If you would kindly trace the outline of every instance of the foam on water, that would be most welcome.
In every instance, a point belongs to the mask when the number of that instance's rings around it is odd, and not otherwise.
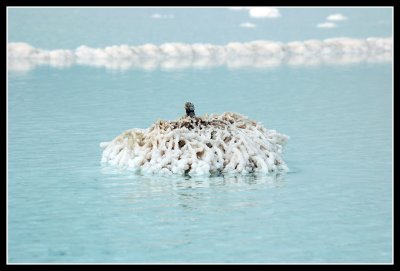
[[[217,66],[226,66],[230,68],[253,67],[271,67],[283,64],[294,65],[344,64],[363,62],[388,62],[392,60],[393,54],[393,38],[376,38],[372,37],[365,39],[335,38],[320,40],[295,41],[286,43],[264,40],[258,40],[244,43],[236,42],[231,42],[225,45],[173,43],[165,43],[160,45],[146,44],[138,46],[120,45],[109,46],[104,48],[93,48],[83,45],[73,50],[67,50],[63,49],[51,50],[38,49],[29,44],[21,42],[13,42],[8,44],[8,69],[13,70],[30,70],[39,65],[48,65],[56,67],[66,67],[76,64],[122,70],[137,68],[135,69],[153,70],[158,68],[167,69],[198,68],[205,68]]]
[[[102,162],[128,169],[141,171],[147,173],[202,175],[206,174],[235,173],[243,174],[252,173],[276,173],[289,170],[281,156],[283,148],[289,137],[278,133],[274,130],[267,130],[262,124],[236,113],[227,112],[220,115],[216,114],[199,117],[192,117],[186,116],[174,121],[158,121],[147,129],[133,129],[126,131],[110,142],[103,142],[99,144],[103,149]]]

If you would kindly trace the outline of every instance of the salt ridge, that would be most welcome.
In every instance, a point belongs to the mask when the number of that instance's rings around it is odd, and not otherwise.
[[[7,53],[8,57],[8,69],[13,70],[30,70],[39,65],[49,65],[53,67],[67,67],[73,65],[85,65],[119,70],[134,69],[154,70],[159,68],[166,69],[201,68],[220,66],[226,66],[230,68],[255,67],[264,68],[283,64],[294,65],[345,64],[363,62],[388,62],[393,60],[393,38],[376,38],[372,37],[365,39],[335,38],[320,40],[295,41],[286,43],[262,40],[241,43],[237,42],[232,42],[225,45],[201,44],[167,43],[161,45],[147,44],[139,46],[119,45],[110,46],[103,48],[93,48],[83,45],[73,50],[58,49],[54,50],[47,50],[36,48],[27,43],[19,42],[8,43]]]

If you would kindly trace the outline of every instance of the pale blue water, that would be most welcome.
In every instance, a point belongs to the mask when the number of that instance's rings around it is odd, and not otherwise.
[[[247,11],[236,11],[223,8],[112,8],[66,8],[60,9],[50,8],[39,8],[31,9],[27,8],[9,9],[8,42],[27,42],[36,47],[47,49],[54,49],[58,48],[73,49],[83,44],[93,47],[103,47],[118,44],[140,45],[147,43],[159,44],[169,42],[226,44],[233,41],[240,42],[255,40],[274,40],[284,42],[340,37],[364,38],[371,37],[387,37],[392,35],[392,9],[387,7],[373,8],[293,8],[288,7],[280,9],[281,18],[272,19],[260,19],[250,18]],[[320,29],[315,27],[318,23],[325,22],[327,15],[341,13],[349,20],[337,22],[338,27],[329,29]],[[151,16],[156,13],[163,15],[173,15],[174,19],[165,19],[155,20]],[[250,29],[238,27],[243,22],[255,23],[257,27]]]
[[[223,69],[143,72],[137,71],[114,73],[102,69],[78,67],[61,70],[42,67],[27,74],[10,74],[8,96],[8,158],[8,256],[10,262],[386,262],[391,261],[392,225],[392,167],[391,64],[319,67],[298,69],[286,67],[269,70],[242,69],[234,71]],[[210,112],[236,111],[263,122],[266,126],[291,136],[284,156],[292,172],[277,180],[250,178],[174,179],[133,175],[100,166],[101,150],[98,143],[112,139],[128,128],[147,127],[157,118],[172,119],[181,115],[183,103],[187,100],[194,102],[199,114]]]
[[[141,71],[131,70],[121,72],[77,65],[62,69],[40,66],[28,72],[8,72],[8,262],[13,263],[205,263],[211,262],[290,263],[360,263],[387,263],[392,261],[392,120],[392,63],[361,63],[352,65],[288,66],[284,65],[268,69],[245,68],[233,70],[225,68]],[[276,178],[255,176],[200,178],[142,176],[102,166],[100,142],[111,140],[125,130],[136,127],[145,129],[158,119],[175,119],[183,114],[183,104],[187,101],[194,102],[197,114],[235,111],[261,122],[267,127],[291,136],[283,156],[291,172]],[[79,45],[104,46],[126,42],[133,44],[170,41],[197,42],[188,34],[187,39],[179,38],[178,14],[195,14],[174,11],[176,21],[169,22],[175,30],[156,39],[157,33],[147,36],[143,32],[131,38],[128,30],[120,29],[117,35],[102,28],[95,30],[78,23],[84,14],[69,13],[69,20],[60,15],[59,28],[41,21],[55,19],[44,15],[38,10],[31,13],[10,13],[9,41],[23,41],[45,49],[60,48],[74,48]],[[342,12],[350,18],[346,23],[351,24],[363,15],[381,21],[386,10]],[[356,37],[372,36],[387,32],[372,27],[370,34],[354,28],[337,28],[334,35],[357,33]],[[197,41],[220,43],[234,40],[235,35],[228,31],[226,39],[214,34]],[[319,22],[336,9],[320,13],[311,9],[315,22],[305,18],[302,24]],[[76,33],[67,36],[69,27],[69,22],[77,22]],[[237,40],[256,39],[261,32],[250,37],[236,33]],[[276,30],[275,40],[291,40]],[[295,10],[284,9],[280,20]],[[121,20],[129,20],[123,14],[117,13]],[[22,24],[29,17],[34,24]],[[148,18],[152,11],[140,18]],[[99,20],[96,15],[89,20]],[[108,41],[106,32],[112,35]]]

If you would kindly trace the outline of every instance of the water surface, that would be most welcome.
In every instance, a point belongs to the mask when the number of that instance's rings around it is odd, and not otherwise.
[[[8,261],[12,263],[41,262],[123,263],[152,262],[252,262],[267,263],[322,262],[390,262],[392,258],[392,73],[391,63],[373,64],[362,63],[350,65],[325,65],[306,67],[281,66],[268,69],[232,69],[224,68],[144,71],[140,70],[112,71],[101,68],[78,66],[60,69],[41,66],[29,72],[9,72],[8,77]],[[171,120],[182,116],[185,101],[194,102],[198,116],[205,113],[238,112],[263,123],[266,127],[291,136],[283,156],[291,172],[276,178],[261,176],[198,178],[177,177],[173,178],[137,175],[100,164],[101,153],[100,142],[109,141],[127,129],[148,127],[157,119]]]

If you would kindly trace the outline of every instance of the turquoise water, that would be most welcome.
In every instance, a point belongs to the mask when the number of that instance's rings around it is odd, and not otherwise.
[[[62,68],[49,66],[67,66],[68,60],[35,59],[38,63],[19,63],[8,71],[8,169],[7,257],[9,263],[340,263],[388,263],[392,261],[393,221],[393,182],[392,167],[393,117],[392,62],[371,63],[362,53],[360,61],[331,63],[288,65],[284,62],[262,68],[254,68],[250,65],[231,69],[226,64],[214,67],[189,65],[185,68],[144,70],[139,67],[123,70],[106,69],[104,63],[96,67],[94,59],[85,66],[78,63]],[[392,35],[392,10],[379,8],[363,9],[350,8],[312,9],[280,8],[281,17],[273,19],[250,19],[248,12],[222,9],[44,9],[8,9],[8,42],[24,42],[44,50],[63,49],[73,50],[82,45],[101,47],[123,44],[135,45],[170,42],[224,44],[235,41],[244,42],[260,39],[284,42],[306,39],[388,37]],[[102,165],[100,142],[109,141],[130,128],[147,128],[158,119],[172,120],[182,116],[185,101],[194,102],[197,115],[234,111],[261,122],[265,127],[290,136],[283,157],[291,171],[275,178],[270,176],[174,177],[143,176]],[[336,22],[337,28],[322,29],[315,26],[325,21],[327,15],[342,13],[348,20]],[[239,26],[243,21],[256,24],[256,28],[246,29]],[[174,15],[171,19],[152,19],[155,12],[165,16]],[[349,59],[360,57],[357,50]]]
[[[140,45],[147,43],[159,44],[169,42],[226,44],[230,42],[244,42],[254,40],[272,40],[284,42],[299,41],[316,38],[321,39],[336,37],[364,38],[371,37],[387,37],[392,35],[392,9],[387,7],[373,8],[280,8],[281,17],[272,19],[260,19],[250,18],[246,10],[238,11],[222,8],[106,8],[46,8],[25,8],[9,9],[8,42],[27,42],[36,47],[47,49],[53,49],[60,48],[73,49],[83,44],[92,47],[103,47],[118,44]],[[316,24],[324,22],[328,15],[342,13],[348,20],[337,22],[337,28],[323,29],[316,28]],[[152,14],[173,15],[173,19],[162,19],[156,20],[152,18]],[[239,27],[242,22],[251,22],[257,26],[251,29]]]
[[[392,116],[391,65],[387,64],[355,65],[296,68],[284,66],[273,69],[250,69],[230,70],[223,68],[195,70],[145,72],[136,70],[118,72],[79,66],[63,69],[40,67],[28,73],[9,73],[8,82],[8,260],[13,263],[30,262],[303,262],[390,262],[392,257]],[[166,178],[136,175],[100,165],[101,151],[98,142],[110,140],[125,130],[135,127],[146,128],[157,118],[174,119],[183,113],[183,103],[188,100],[195,103],[198,113],[236,111],[262,122],[268,128],[275,129],[290,136],[284,156],[291,172],[276,179],[266,177]]]

